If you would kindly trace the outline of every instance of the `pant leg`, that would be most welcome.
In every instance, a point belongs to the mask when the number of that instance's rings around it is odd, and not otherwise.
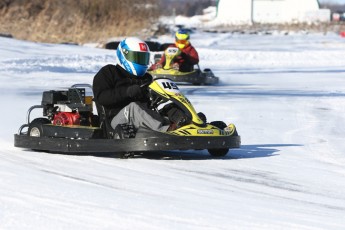
[[[169,124],[161,115],[154,111],[150,109],[148,109],[145,103],[136,102],[132,102],[125,107],[111,120],[111,125],[114,129],[118,124],[122,124],[126,123],[132,125],[137,129],[140,127],[146,127],[153,130],[164,132],[169,128]]]

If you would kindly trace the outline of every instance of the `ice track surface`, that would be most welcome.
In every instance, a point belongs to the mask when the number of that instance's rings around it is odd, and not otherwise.
[[[195,151],[148,153],[132,159],[117,159],[110,155],[99,156],[89,155],[60,155],[13,148],[13,135],[25,120],[27,109],[34,104],[40,104],[42,91],[67,87],[76,83],[92,83],[93,76],[102,66],[115,60],[114,51],[78,46],[33,43],[0,37],[0,90],[1,94],[0,165],[0,229],[191,229],[316,229],[345,229],[345,223],[345,146],[344,142],[345,134],[345,88],[344,84],[345,66],[345,40],[333,34],[301,34],[282,36],[211,34],[198,32],[192,35],[192,40],[199,52],[202,67],[212,69],[221,82],[218,86],[198,87],[185,85],[181,87],[197,110],[205,113],[209,121],[222,120],[235,123],[242,138],[242,148],[231,150],[226,157],[218,159],[211,158],[206,151]]]

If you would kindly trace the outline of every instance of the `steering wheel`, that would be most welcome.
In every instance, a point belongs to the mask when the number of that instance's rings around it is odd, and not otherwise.
[[[140,88],[144,89],[144,88],[149,86],[152,82],[153,81],[146,81],[148,82],[144,82],[144,83],[140,85]]]

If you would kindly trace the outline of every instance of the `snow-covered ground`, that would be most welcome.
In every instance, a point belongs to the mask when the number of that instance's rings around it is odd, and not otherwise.
[[[242,147],[230,151],[225,158],[211,159],[206,151],[194,151],[148,154],[141,158],[123,159],[108,157],[53,154],[13,148],[13,135],[26,120],[27,109],[34,104],[40,104],[42,91],[46,90],[64,88],[76,83],[92,83],[93,76],[102,66],[115,60],[114,51],[87,47],[33,43],[0,37],[0,90],[1,94],[0,165],[0,229],[218,229],[345,229],[345,115],[345,40],[334,34],[254,35],[235,35],[197,32],[193,34],[191,40],[199,52],[201,67],[212,69],[221,80],[221,84],[214,86],[180,86],[197,110],[205,112],[209,120],[222,120],[235,123],[242,138]],[[171,36],[159,37],[160,42],[173,41]]]

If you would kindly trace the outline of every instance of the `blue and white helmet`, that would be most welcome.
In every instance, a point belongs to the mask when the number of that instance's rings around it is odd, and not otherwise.
[[[121,41],[118,47],[116,52],[117,56],[118,64],[124,69],[128,72],[134,75],[139,77],[143,76],[146,72],[148,68],[150,59],[150,51],[148,45],[143,41],[138,38],[134,37],[130,37]]]

